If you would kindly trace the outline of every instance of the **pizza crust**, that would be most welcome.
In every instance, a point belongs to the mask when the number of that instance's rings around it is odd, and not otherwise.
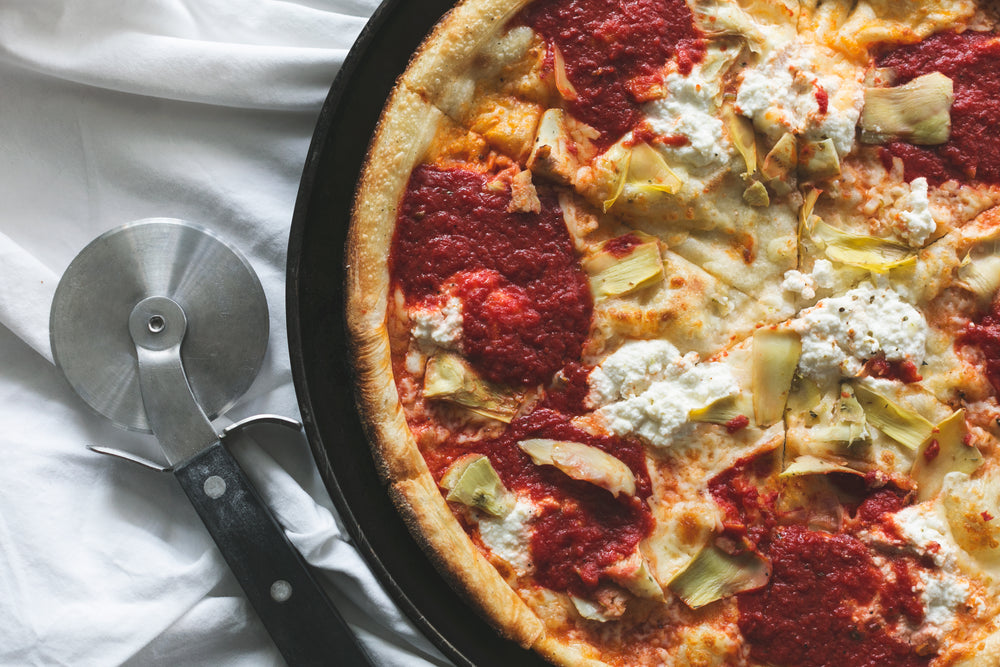
[[[537,643],[544,632],[543,623],[498,573],[497,569],[486,560],[472,542],[445,501],[433,480],[426,474],[414,479],[398,482],[391,486],[390,493],[406,522],[440,571],[449,579],[451,584],[458,590],[507,637],[528,649]]]

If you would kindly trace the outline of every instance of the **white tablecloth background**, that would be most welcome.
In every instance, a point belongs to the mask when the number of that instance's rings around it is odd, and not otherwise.
[[[378,0],[2,0],[0,16],[0,665],[281,665],[280,658],[173,477],[88,451],[89,443],[155,456],[153,437],[121,431],[85,406],[54,367],[48,341],[48,311],[58,278],[75,255],[97,235],[127,222],[150,217],[178,217],[209,227],[238,247],[256,269],[269,299],[272,335],[264,367],[252,389],[227,416],[233,420],[264,412],[298,417],[285,336],[284,276],[287,239],[298,183],[317,114],[339,67]],[[341,530],[303,438],[287,442],[240,446],[239,456],[306,558],[321,569],[334,598],[381,665],[447,664],[393,606]]]

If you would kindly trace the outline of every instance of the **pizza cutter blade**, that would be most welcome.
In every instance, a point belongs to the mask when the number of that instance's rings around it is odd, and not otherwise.
[[[284,658],[292,665],[355,664],[370,664],[370,660],[229,451],[226,442],[243,428],[261,422],[290,423],[270,415],[245,420],[219,435],[209,420],[227,410],[250,386],[263,361],[268,342],[268,311],[264,292],[249,263],[233,248],[206,230],[178,220],[152,219],[129,224],[104,234],[87,246],[70,264],[57,287],[50,316],[50,335],[54,358],[70,384],[89,406],[125,429],[154,433],[174,474],[212,536]]]

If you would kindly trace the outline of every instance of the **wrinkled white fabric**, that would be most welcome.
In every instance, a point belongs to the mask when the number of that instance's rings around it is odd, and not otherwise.
[[[299,179],[317,114],[339,67],[378,0],[6,0],[0,4],[0,638],[0,665],[281,665],[280,658],[173,477],[88,451],[86,445],[103,445],[158,459],[158,446],[152,437],[119,430],[84,406],[53,365],[48,339],[48,311],[58,278],[75,255],[96,236],[127,222],[152,217],[182,217],[212,230],[240,249],[259,274],[270,305],[271,339],[264,366],[251,390],[226,416],[233,420],[264,412],[298,417],[285,335],[284,273],[287,239]],[[320,572],[329,593],[381,665],[448,664],[388,599],[340,527],[302,435],[244,438],[235,451],[294,542]]]

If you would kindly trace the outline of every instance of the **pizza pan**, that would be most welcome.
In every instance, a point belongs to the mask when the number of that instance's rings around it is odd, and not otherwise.
[[[447,0],[386,0],[377,10],[347,58],[320,113],[300,185],[290,235],[286,285],[288,334],[293,374],[303,421],[318,468],[345,524],[371,569],[408,616],[455,664],[480,666],[516,664],[525,667],[546,665],[540,657],[499,636],[438,574],[401,521],[377,472],[356,411],[347,352],[343,314],[344,251],[351,204],[367,146],[389,92],[423,37],[454,2]]]

